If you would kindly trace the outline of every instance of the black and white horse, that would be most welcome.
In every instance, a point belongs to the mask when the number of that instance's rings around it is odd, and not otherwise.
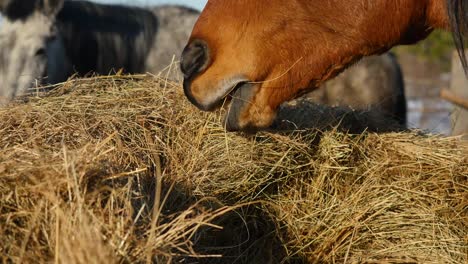
[[[64,81],[73,74],[84,75],[89,73],[106,74],[122,69],[127,73],[159,72],[172,63],[174,57],[177,60],[199,14],[197,10],[179,6],[161,6],[147,9],[117,5],[98,4],[84,1],[42,0],[0,0],[0,11],[5,17],[0,28],[0,102],[6,102],[18,95],[27,93],[29,89],[39,84],[54,84]]]

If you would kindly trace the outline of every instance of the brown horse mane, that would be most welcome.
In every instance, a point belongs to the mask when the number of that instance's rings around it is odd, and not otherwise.
[[[465,47],[466,45],[464,41],[465,37],[468,33],[468,2],[464,0],[447,0],[447,10],[454,41],[458,53],[464,70],[467,75],[468,73],[468,63],[465,54]]]

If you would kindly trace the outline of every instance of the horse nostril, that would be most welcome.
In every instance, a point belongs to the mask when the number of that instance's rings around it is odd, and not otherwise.
[[[188,79],[192,77],[196,74],[204,70],[208,64],[209,60],[209,50],[207,45],[204,41],[200,40],[194,40],[185,47],[182,53],[180,66],[185,78]]]
[[[44,48],[41,48],[37,50],[35,54],[37,56],[41,56],[45,55],[46,52]]]

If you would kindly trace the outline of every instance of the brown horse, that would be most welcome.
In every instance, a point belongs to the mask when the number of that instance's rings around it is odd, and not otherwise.
[[[228,99],[233,99],[226,119],[226,129],[231,130],[243,130],[264,128],[269,126],[275,118],[278,108],[282,103],[318,87],[325,81],[334,77],[350,65],[365,56],[382,53],[397,45],[414,43],[425,38],[436,28],[452,30],[465,70],[467,65],[463,52],[463,37],[468,27],[468,1],[462,0],[326,0],[293,0],[289,1],[275,0],[209,0],[194,28],[191,37],[182,55],[181,68],[184,74],[184,91],[189,100],[202,110],[214,110]]]

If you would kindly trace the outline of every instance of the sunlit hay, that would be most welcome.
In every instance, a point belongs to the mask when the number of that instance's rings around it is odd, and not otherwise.
[[[344,118],[333,127],[290,133],[260,133],[253,135],[224,132],[221,113],[203,113],[187,102],[180,85],[155,76],[139,75],[100,77],[69,81],[49,92],[0,109],[0,250],[4,261],[21,262],[95,263],[174,262],[183,260],[204,263],[359,263],[363,262],[380,263],[466,263],[468,251],[468,145],[457,138],[445,138],[406,132],[349,134],[341,131],[356,127],[353,120]],[[302,114],[318,115],[310,105],[311,114],[297,109]],[[353,112],[360,120],[368,117]]]

